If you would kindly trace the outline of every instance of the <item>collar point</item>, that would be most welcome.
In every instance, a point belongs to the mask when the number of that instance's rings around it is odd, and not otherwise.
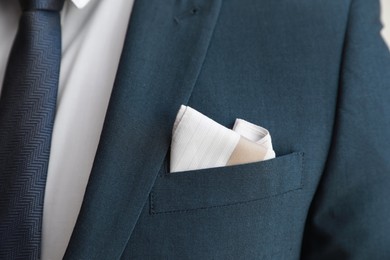
[[[72,0],[73,4],[79,9],[81,9],[85,7],[90,1],[91,0]]]

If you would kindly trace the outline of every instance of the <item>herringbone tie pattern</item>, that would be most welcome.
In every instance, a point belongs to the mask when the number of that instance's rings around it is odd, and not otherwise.
[[[20,20],[19,27],[9,59],[0,100],[0,259],[40,259],[42,217],[45,187],[53,125],[55,113],[61,54],[61,35],[59,11],[62,7],[64,0],[20,0],[23,12]]]

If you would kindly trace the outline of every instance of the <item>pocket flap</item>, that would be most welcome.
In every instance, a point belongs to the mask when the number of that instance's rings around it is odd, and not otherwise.
[[[302,184],[301,180],[303,165],[303,153],[297,152],[260,162],[239,165],[207,169],[162,174],[156,181],[155,185],[150,195],[150,210],[151,214],[180,212],[244,203],[264,199],[302,188]]]

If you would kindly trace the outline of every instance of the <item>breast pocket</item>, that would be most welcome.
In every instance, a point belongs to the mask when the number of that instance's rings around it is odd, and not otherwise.
[[[287,193],[302,188],[302,180],[303,162],[304,154],[300,152],[296,152],[269,160],[260,162],[226,167],[215,168],[172,173],[168,173],[167,170],[162,170],[150,195],[150,214],[171,213],[181,213],[185,212],[239,204],[252,202],[265,199]]]

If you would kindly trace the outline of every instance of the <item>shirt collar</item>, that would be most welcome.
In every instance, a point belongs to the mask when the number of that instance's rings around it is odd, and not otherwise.
[[[85,7],[90,1],[91,0],[72,0],[73,4],[79,9],[81,9]]]

